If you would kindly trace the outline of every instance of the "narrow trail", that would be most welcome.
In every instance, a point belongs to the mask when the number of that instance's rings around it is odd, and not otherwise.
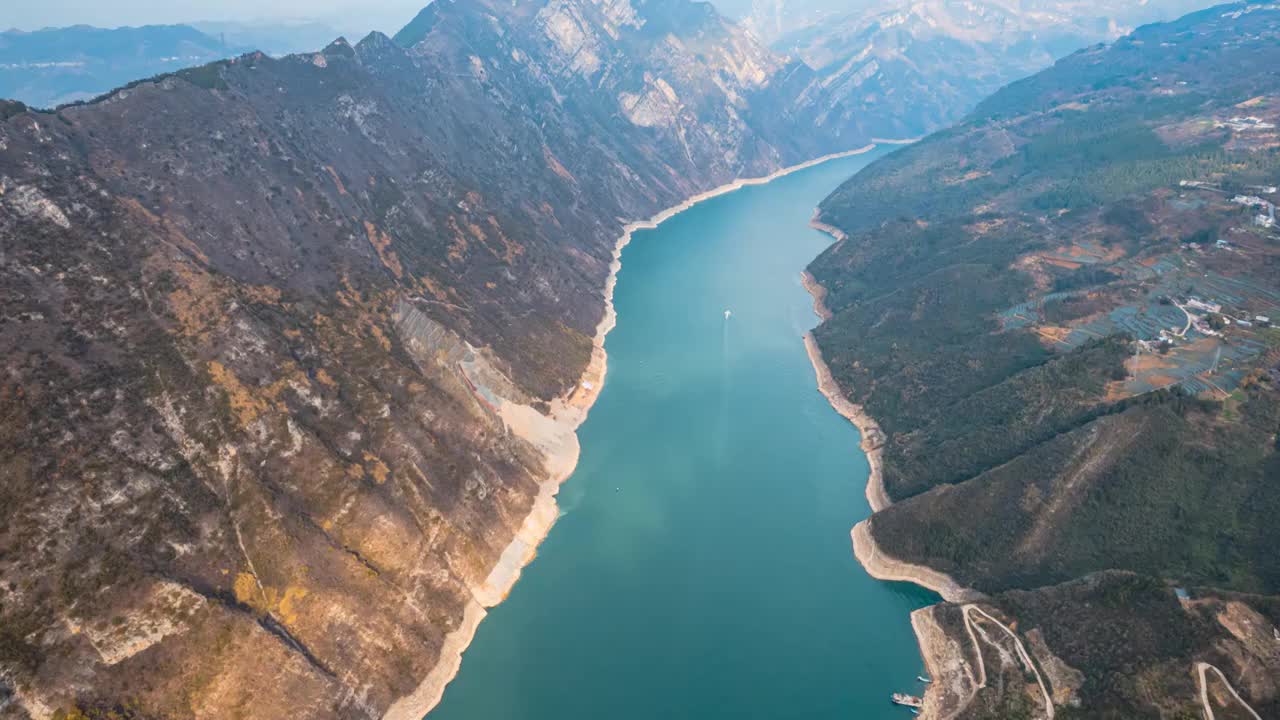
[[[985,663],[977,635],[982,634],[989,644],[995,645],[986,635],[984,631],[976,626],[971,614],[975,611],[1001,629],[1013,642],[1019,658],[1025,666],[1031,669],[1043,696],[1047,720],[1053,720],[1055,714],[1052,697],[1045,684],[1041,675],[1022,642],[1011,629],[978,606],[971,604],[962,608],[966,629],[974,646],[978,660],[978,682],[974,692],[987,686],[987,678]]]
[[[1206,720],[1215,720],[1215,715],[1208,694],[1207,671],[1212,670],[1219,678],[1240,706],[1246,710],[1256,720],[1262,720],[1261,716],[1249,705],[1244,701],[1224,675],[1217,667],[1205,662],[1198,662],[1196,666],[1200,692],[1200,697]]]
[[[1193,317],[1186,307],[1174,301],[1174,306],[1183,311],[1187,319],[1186,324],[1181,332],[1174,332],[1179,337],[1185,337],[1186,333],[1190,331],[1193,323]]]

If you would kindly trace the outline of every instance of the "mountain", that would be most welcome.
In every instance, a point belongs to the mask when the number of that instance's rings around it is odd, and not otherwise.
[[[854,125],[817,127],[796,96],[814,77],[804,66],[776,55],[701,2],[610,0],[436,0],[393,40],[380,34],[277,60],[259,52],[133,83],[96,100],[42,113],[0,102],[0,601],[0,715],[7,717],[200,717],[417,718],[435,703],[486,608],[499,602],[557,515],[553,493],[577,460],[576,429],[600,384],[611,272],[625,224],[728,182],[867,143],[870,132]]]
[[[271,20],[261,20],[249,22],[225,21],[203,21],[188,23],[193,27],[203,33],[221,40],[233,47],[255,49],[274,56],[311,51],[324,46],[342,33],[328,23],[312,20],[285,21]],[[365,25],[359,36],[365,35],[369,27]]]
[[[1188,12],[1205,7],[1203,0],[1144,0],[1140,2],[1121,2],[1117,0],[981,0],[951,2],[944,0],[910,0],[895,2],[875,0],[720,0],[716,3],[729,16],[743,20],[756,34],[771,43],[798,33],[846,33],[854,26],[887,21],[892,25],[912,25],[924,21],[934,34],[954,34],[961,39],[968,34],[990,35],[1008,32],[1010,21],[1026,30],[1055,32],[1062,27],[1090,34],[1116,32],[1116,26],[1129,27],[1151,22],[1173,20]],[[974,18],[988,18],[993,24],[984,29],[970,24]]]
[[[1274,549],[1280,541],[1280,333],[1269,318],[1280,317],[1280,239],[1272,218],[1280,169],[1280,5],[1238,2],[1139,30],[1109,46],[1090,47],[998,92],[957,125],[874,163],[822,203],[817,221],[842,238],[810,266],[830,315],[814,336],[840,390],[880,426],[867,434],[881,472],[871,489],[880,511],[854,531],[855,547],[874,574],[930,583],[951,601],[914,617],[935,682],[927,698],[933,717],[1042,717],[1046,691],[1063,717],[1192,717],[1201,715],[1201,687],[1220,716],[1246,716],[1245,702],[1264,718],[1280,714],[1280,569]]]
[[[819,72],[820,83],[811,95],[825,122],[848,123],[853,117],[878,127],[892,127],[896,137],[916,137],[951,124],[1000,87],[1050,66],[1058,58],[1085,46],[1117,39],[1137,24],[1176,17],[1208,3],[1194,0],[1168,0],[1146,3],[1064,0],[924,0],[900,3],[867,3],[860,7],[826,0],[779,0],[755,3],[745,23],[781,51],[801,59]]]
[[[226,48],[221,40],[184,25],[105,29],[86,26],[51,28],[30,32],[12,30],[0,33],[0,98],[14,99],[36,107],[53,107],[61,104],[88,99],[131,81],[213,61],[246,49]]]

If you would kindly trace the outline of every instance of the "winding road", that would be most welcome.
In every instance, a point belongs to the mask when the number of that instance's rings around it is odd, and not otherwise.
[[[1243,700],[1225,676],[1217,667],[1205,662],[1198,662],[1196,666],[1200,689],[1200,697],[1206,720],[1215,720],[1215,715],[1208,694],[1207,671],[1211,670],[1216,673],[1225,686],[1239,704],[1243,708],[1256,720],[1262,720],[1258,713]]]
[[[1040,673],[1018,636],[1008,627],[977,605],[969,604],[962,607],[966,629],[974,646],[978,661],[978,682],[974,692],[987,686],[987,678],[985,664],[977,634],[981,633],[987,642],[994,645],[981,628],[977,628],[971,614],[976,611],[984,618],[993,623],[1012,639],[1019,658],[1034,674],[1043,698],[1047,720],[1054,720],[1055,714],[1052,697],[1046,686]]]

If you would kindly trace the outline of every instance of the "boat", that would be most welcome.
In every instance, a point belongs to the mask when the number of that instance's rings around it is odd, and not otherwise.
[[[920,682],[925,683],[927,684],[932,682],[930,678],[923,676],[917,676],[917,680]]]
[[[911,708],[922,708],[924,703],[922,698],[901,693],[893,693],[890,700],[893,704],[905,706]]]
[[[724,317],[726,320],[730,319],[732,315],[732,311],[730,310],[725,310],[724,313]]]

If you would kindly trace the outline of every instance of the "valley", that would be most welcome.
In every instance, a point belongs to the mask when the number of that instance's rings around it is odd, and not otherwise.
[[[435,2],[393,39],[376,32],[354,44],[340,38],[319,52],[273,58],[258,52],[130,84],[91,101],[39,112],[9,100],[0,105],[0,348],[4,376],[0,405],[0,708],[14,717],[232,717],[237,715],[378,718],[396,707],[425,712],[487,608],[501,601],[557,514],[553,495],[579,456],[575,433],[604,378],[602,338],[610,323],[606,292],[625,224],[723,185],[869,144],[856,126],[796,133],[813,115],[795,99],[806,75],[703,5],[677,0],[636,8],[627,2],[559,1],[542,3]]]
[[[1280,712],[1280,574],[1275,516],[1280,507],[1280,240],[1273,216],[1280,179],[1280,8],[1269,2],[1234,2],[1153,26],[1199,4],[997,0],[837,8],[822,0],[737,3],[738,23],[692,0],[435,0],[402,28],[285,56],[235,51],[181,25],[157,75],[145,52],[104,95],[69,85],[28,53],[9,63],[48,110],[0,99],[0,719],[76,720],[265,717],[350,718],[629,716],[898,717],[890,692],[924,693],[923,718],[1269,718]],[[6,32],[5,50],[46,37]]]
[[[583,452],[579,468],[557,496],[563,514],[513,592],[483,623],[433,718],[651,717],[671,711],[707,718],[766,716],[897,718],[903,713],[886,702],[888,688],[915,688],[921,665],[909,626],[909,613],[937,598],[913,588],[879,583],[865,574],[847,551],[846,527],[869,512],[862,492],[867,472],[853,428],[831,411],[815,387],[799,336],[815,322],[808,297],[798,282],[799,270],[827,241],[804,225],[813,206],[825,193],[884,149],[827,163],[702,203],[638,233],[624,251],[615,296],[619,325],[608,336],[609,373],[599,401],[581,430]]]

